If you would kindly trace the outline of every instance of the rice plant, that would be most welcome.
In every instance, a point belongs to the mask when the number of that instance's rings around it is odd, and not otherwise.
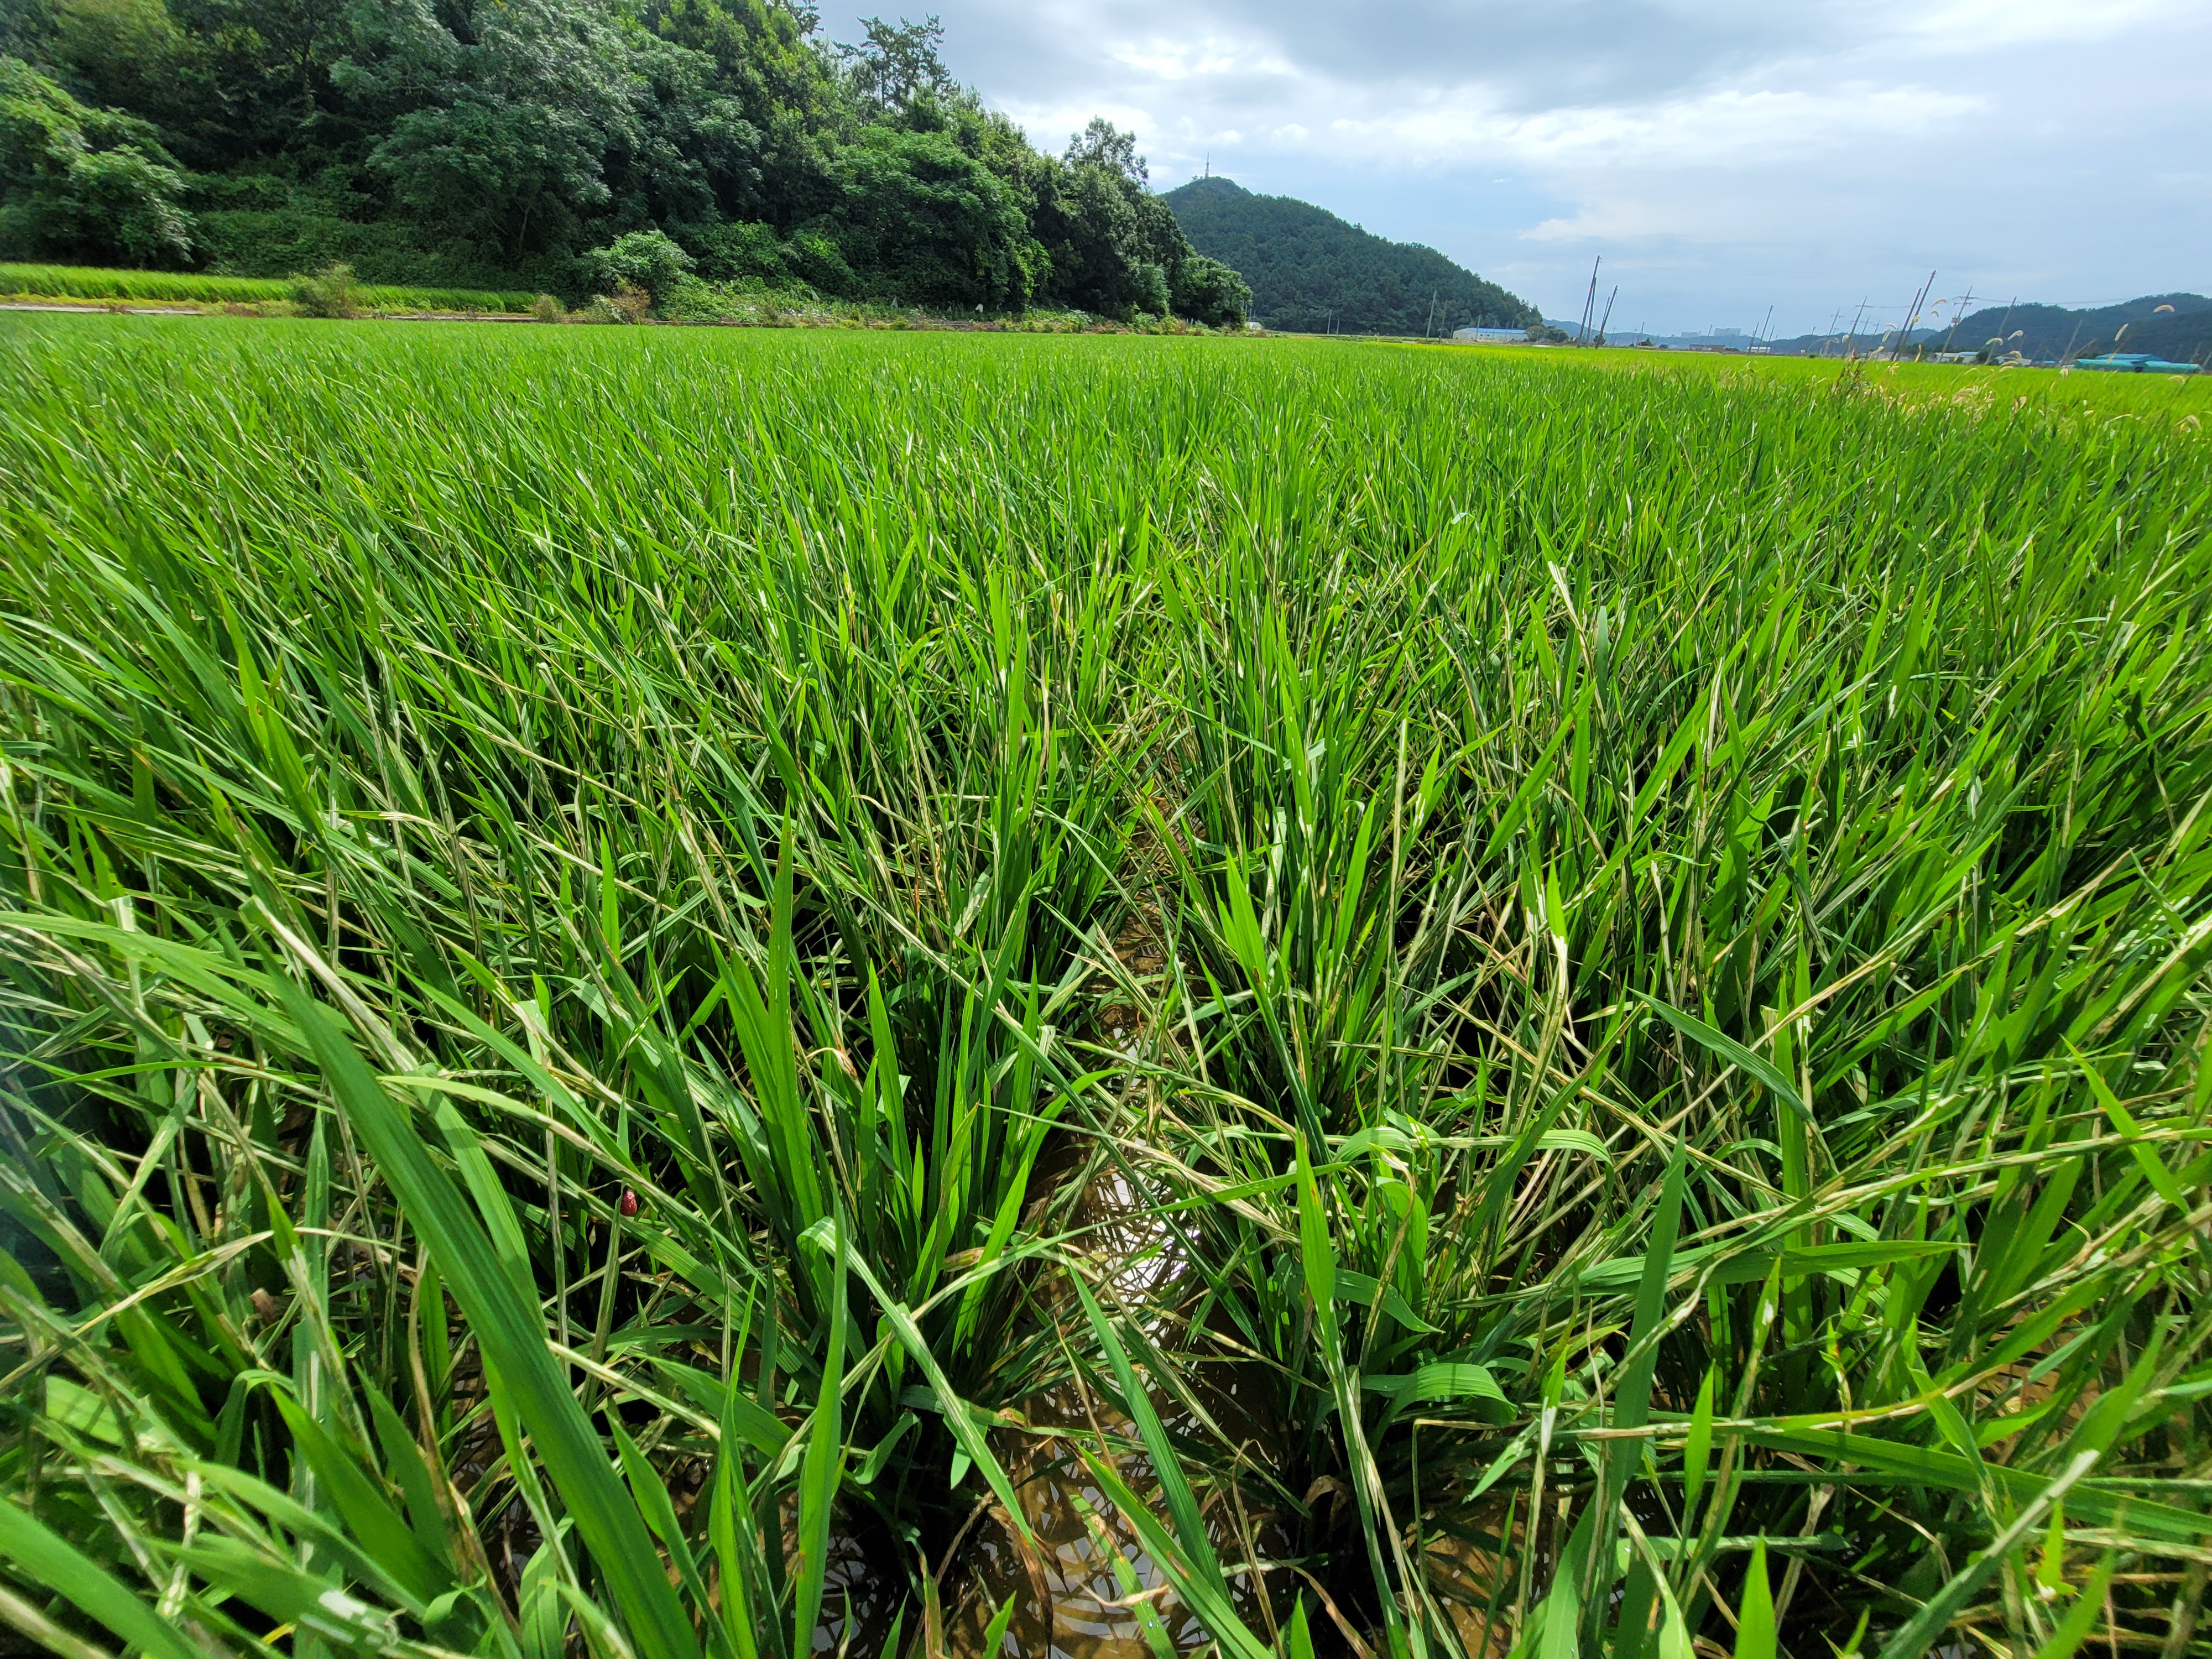
[[[2211,813],[2212,450],[2169,423],[1841,396],[1828,384],[1607,374],[1549,360],[1271,341],[648,331],[407,331],[43,316],[0,324],[0,1621],[53,1653],[592,1656],[1018,1653],[1660,1656],[2197,1651],[2207,1564]]]

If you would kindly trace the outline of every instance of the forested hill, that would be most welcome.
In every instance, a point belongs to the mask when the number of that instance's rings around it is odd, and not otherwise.
[[[1303,200],[1252,193],[1224,178],[1194,179],[1164,196],[1197,251],[1237,270],[1252,287],[1254,318],[1277,330],[1322,331],[1333,325],[1338,331],[1420,335],[1431,327],[1443,334],[1463,325],[1524,326],[1541,320],[1536,308],[1426,246],[1389,241]]]
[[[939,24],[868,21],[861,40],[830,41],[804,0],[0,0],[0,257],[280,276],[346,260],[369,283],[549,290],[572,299],[632,276],[655,287],[691,277],[957,311],[1064,307],[1125,319],[1144,312],[1241,325],[1245,290],[1233,272],[1197,254],[1147,180],[1132,137],[1097,119],[1058,156],[1042,153],[946,71]]]
[[[2154,334],[2182,337],[2186,331],[2175,325],[2182,319],[2212,309],[2212,299],[2187,292],[2149,295],[2098,308],[2074,310],[2047,303],[1990,307],[1969,314],[1939,337],[1959,349],[1978,350],[2000,337],[2005,343],[2001,350],[2016,349],[2032,360],[2055,359],[2069,353],[2078,356],[2113,349],[2155,351]],[[2202,338],[2205,318],[2197,314],[2195,337]],[[2127,336],[2116,346],[2113,342],[2124,326]]]
[[[2096,349],[2102,351],[2146,352],[2172,361],[2203,362],[2212,360],[2212,308],[2198,308],[2157,317],[2129,329],[2124,337],[2100,342]]]
[[[2077,309],[2041,302],[2019,302],[1981,308],[1953,322],[1942,319],[1913,330],[1906,343],[1930,350],[1987,351],[1993,357],[2015,351],[2030,362],[2046,362],[2116,350],[2154,353],[2181,361],[2200,357],[2212,343],[2212,298],[2190,292],[2154,294],[2101,307]],[[1887,343],[1888,335],[1868,323],[1853,340],[1844,331],[1771,340],[1769,349],[1784,355],[1840,355],[1850,348],[1863,350]]]

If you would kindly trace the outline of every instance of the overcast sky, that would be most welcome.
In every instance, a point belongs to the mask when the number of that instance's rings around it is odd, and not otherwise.
[[[1614,331],[1758,327],[1771,304],[1778,336],[1821,330],[1867,299],[1871,317],[1893,323],[1931,267],[1937,296],[2103,303],[2155,291],[2212,289],[2212,0],[1556,0],[1547,5],[1413,0],[1383,6],[1276,0],[912,0],[941,12],[950,69],[1054,152],[1094,112],[1136,131],[1158,189],[1211,167],[1252,190],[1309,199],[1385,236],[1433,246],[1559,317],[1578,314],[1593,257],[1603,256],[1600,296],[1619,283]],[[857,40],[854,13],[827,11],[825,33]]]

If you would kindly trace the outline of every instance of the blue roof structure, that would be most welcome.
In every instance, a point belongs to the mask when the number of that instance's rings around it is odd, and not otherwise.
[[[2072,367],[2081,369],[2103,372],[2145,373],[2195,375],[2202,372],[2199,365],[2169,362],[2148,354],[2108,354],[2104,356],[2084,358],[2076,361]]]

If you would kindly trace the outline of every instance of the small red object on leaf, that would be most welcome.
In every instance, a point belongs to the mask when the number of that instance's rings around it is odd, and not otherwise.
[[[634,1190],[625,1188],[622,1194],[619,1202],[620,1212],[624,1218],[636,1216],[639,1207],[639,1200]]]

